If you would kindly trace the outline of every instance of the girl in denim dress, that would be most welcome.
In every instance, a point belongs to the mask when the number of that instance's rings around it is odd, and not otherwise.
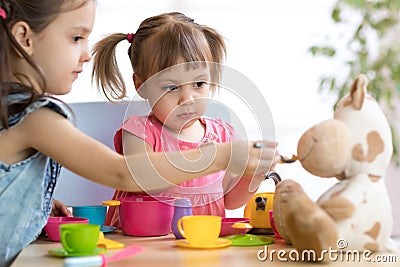
[[[236,172],[251,175],[257,171],[267,171],[272,156],[269,149],[254,149],[251,142],[234,142],[202,147],[184,152],[184,158],[199,158],[203,165],[184,169],[175,167],[174,163],[182,160],[181,153],[169,153],[167,159],[163,153],[150,153],[125,157],[114,152],[106,146],[77,130],[71,122],[71,116],[68,106],[53,96],[67,94],[85,65],[91,58],[88,46],[88,38],[93,26],[95,14],[95,0],[77,0],[73,1],[59,0],[48,1],[38,0],[0,0],[0,172],[0,239],[2,243],[0,247],[0,266],[9,266],[20,251],[38,236],[50,215],[53,201],[53,194],[62,165],[81,176],[101,184],[126,191],[140,191],[141,187],[136,178],[155,176],[146,185],[149,190],[163,190],[172,184],[177,184],[201,176],[227,169]],[[211,163],[208,158],[214,159]],[[262,167],[256,168],[259,163]]]

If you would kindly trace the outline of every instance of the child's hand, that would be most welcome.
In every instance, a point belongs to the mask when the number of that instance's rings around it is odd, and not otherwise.
[[[51,217],[60,216],[66,216],[71,217],[72,215],[70,211],[67,208],[62,202],[58,200],[54,200],[52,210],[50,214]]]
[[[273,142],[265,141],[252,142],[242,141],[231,142],[231,158],[228,166],[227,171],[244,176],[252,176],[255,174],[264,174],[271,170],[273,170],[275,166],[280,160],[277,153],[276,149],[277,143]],[[255,143],[259,143],[263,146],[254,146]]]

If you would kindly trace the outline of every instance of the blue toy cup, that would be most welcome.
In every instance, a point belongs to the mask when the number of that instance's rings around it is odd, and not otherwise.
[[[102,227],[106,218],[107,206],[98,205],[94,205],[92,206],[73,206],[72,209],[72,213],[74,217],[77,217],[86,218],[89,220],[89,224],[96,224],[101,226]]]

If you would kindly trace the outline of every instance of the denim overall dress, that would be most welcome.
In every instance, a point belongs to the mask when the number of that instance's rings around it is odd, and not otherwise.
[[[0,266],[9,266],[21,250],[37,238],[46,223],[52,208],[53,194],[57,180],[60,174],[61,166],[57,163],[40,152],[37,152],[28,158],[13,164],[7,164],[0,161]],[[29,114],[43,107],[49,108],[67,118],[70,118],[71,114],[64,104],[57,100],[49,97],[42,97],[34,102],[27,108],[21,112],[10,116],[9,121],[10,128],[18,124]],[[19,101],[27,96],[19,93],[8,96],[9,102]],[[4,130],[0,124],[0,136]]]

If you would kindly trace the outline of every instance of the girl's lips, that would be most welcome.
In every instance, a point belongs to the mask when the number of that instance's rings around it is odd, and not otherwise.
[[[194,115],[194,113],[192,112],[188,113],[183,113],[178,115],[179,118],[184,119],[188,119],[193,117]]]
[[[82,71],[74,71],[73,74],[75,79],[77,79],[79,75]]]

